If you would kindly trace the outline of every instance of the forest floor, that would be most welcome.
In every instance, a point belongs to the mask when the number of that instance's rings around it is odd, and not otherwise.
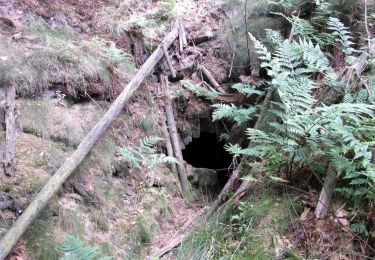
[[[121,157],[121,148],[136,145],[142,138],[152,135],[162,135],[161,124],[162,116],[158,77],[161,71],[169,75],[167,65],[163,60],[155,71],[130,100],[117,120],[73,176],[37,219],[13,251],[10,260],[45,259],[59,259],[58,249],[66,235],[76,235],[86,242],[99,246],[104,253],[119,259],[155,259],[163,249],[186,237],[198,226],[206,208],[215,198],[217,194],[208,196],[195,189],[195,197],[188,200],[183,199],[177,183],[177,176],[166,166],[158,167],[151,177],[145,171],[132,169]],[[11,21],[10,29],[0,30],[3,35],[16,37],[19,30],[35,17],[44,21],[52,28],[73,30],[79,40],[96,37],[113,42],[132,57],[132,61],[140,67],[170,28],[173,20],[181,19],[185,26],[189,43],[183,51],[179,50],[177,41],[169,51],[175,68],[179,73],[178,77],[198,84],[203,82],[203,75],[196,69],[203,64],[227,92],[233,63],[223,53],[224,46],[217,36],[221,20],[227,15],[214,0],[177,0],[173,12],[156,1],[129,1],[129,6],[119,1],[96,0],[92,1],[76,0],[0,0],[0,21]],[[21,208],[25,208],[50,177],[73,151],[110,105],[110,101],[120,93],[118,86],[114,86],[113,95],[107,100],[98,95],[98,100],[85,98],[76,100],[68,94],[65,99],[55,95],[55,89],[43,93],[48,97],[20,97],[17,101],[22,129],[17,142],[16,175],[10,178],[0,174],[0,195],[5,193],[18,201]],[[267,208],[259,213],[264,218],[252,232],[262,240],[254,244],[254,250],[267,248],[274,255],[275,244],[270,242],[275,234],[281,237],[280,243],[303,253],[308,250],[314,250],[318,256],[326,254],[333,259],[346,259],[344,253],[352,250],[353,233],[348,230],[349,216],[340,203],[333,205],[335,214],[323,220],[316,220],[312,209],[319,192],[310,187],[289,197],[281,198],[281,187],[265,199],[257,189],[249,198],[250,207]],[[196,131],[194,122],[201,119],[211,119],[210,102],[191,95],[187,101],[181,98],[186,91],[179,82],[170,82],[169,89],[176,101],[177,124],[184,140],[192,137]],[[0,210],[0,236],[4,233],[18,216],[14,209]],[[228,232],[218,239],[224,250],[234,245],[240,247],[241,241],[235,239],[226,241],[226,236],[233,231],[222,229]],[[299,209],[291,215],[289,209],[296,200],[300,200]],[[166,180],[160,185],[149,181],[148,177]],[[175,252],[168,252],[165,257],[174,260]],[[248,79],[249,75],[240,75],[237,79]],[[277,224],[283,227],[282,231],[277,230]],[[129,79],[135,73],[129,71]]]

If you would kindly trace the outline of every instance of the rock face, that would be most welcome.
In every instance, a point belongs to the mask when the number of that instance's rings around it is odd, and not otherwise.
[[[192,185],[198,186],[198,188],[202,190],[203,193],[208,193],[213,192],[216,190],[217,180],[217,173],[215,170],[204,168],[195,168],[190,165],[187,165],[187,176],[188,180],[192,183]]]

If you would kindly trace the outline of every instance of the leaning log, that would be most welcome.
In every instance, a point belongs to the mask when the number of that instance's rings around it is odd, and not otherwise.
[[[171,140],[166,121],[166,119],[163,115],[162,124],[162,128],[163,132],[166,142],[167,155],[172,157],[174,156],[172,143]],[[172,172],[175,173],[177,172],[176,165],[175,163],[171,163],[170,167]]]
[[[177,130],[175,118],[174,116],[172,104],[170,99],[167,95],[165,98],[165,111],[168,125],[171,138],[171,140],[174,152],[176,158],[179,162],[179,164],[177,164],[177,168],[178,176],[180,181],[183,194],[185,195],[189,192],[189,187],[186,175],[186,170],[184,166],[184,162],[181,149],[178,132]]]
[[[336,185],[337,175],[333,168],[331,162],[328,166],[327,175],[324,182],[322,190],[320,194],[319,198],[315,212],[316,218],[321,219],[319,218],[324,218],[327,214],[329,209],[332,196]]]
[[[234,184],[240,177],[242,173],[243,169],[244,161],[242,160],[235,170],[233,172],[231,176],[218,196],[218,197],[211,205],[208,209],[205,216],[205,220],[207,221],[214,213],[225,200],[229,191],[233,188]]]
[[[173,79],[176,78],[176,72],[172,64],[172,60],[168,53],[168,51],[166,47],[166,46],[163,45],[162,48],[163,48],[164,56],[166,60],[168,66],[171,73],[171,75]]]
[[[47,204],[49,200],[53,197],[65,181],[83,160],[98,140],[106,131],[134,92],[151,72],[155,66],[162,58],[164,54],[162,46],[168,47],[178,38],[178,23],[177,23],[163,41],[142,66],[132,80],[127,85],[122,92],[110,107],[106,113],[82,141],[75,152],[70,156],[51,178],[30,204],[22,215],[17,220],[0,241],[0,260],[3,260],[11,251],[19,239],[39,213]]]
[[[16,121],[16,105],[15,100],[16,94],[15,85],[11,84],[6,88],[5,115],[5,146],[3,158],[3,166],[5,175],[9,176],[13,175],[14,167],[14,161],[16,149],[16,142],[18,131]]]

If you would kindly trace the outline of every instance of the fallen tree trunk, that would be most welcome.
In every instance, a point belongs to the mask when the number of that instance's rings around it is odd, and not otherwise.
[[[180,162],[177,165],[177,170],[183,194],[186,195],[189,189],[189,187],[186,175],[186,170],[184,166],[184,162],[182,154],[181,149],[178,132],[177,130],[175,118],[174,116],[172,104],[170,99],[167,95],[165,98],[165,111],[168,125],[171,138],[172,145],[176,159]],[[161,81],[165,83],[166,79],[165,78]]]
[[[16,106],[15,102],[16,92],[14,84],[10,84],[6,89],[5,116],[5,146],[3,158],[3,166],[5,175],[9,176],[13,175],[14,169],[14,161],[16,150],[16,142],[18,131],[16,123]]]
[[[97,141],[105,132],[120,112],[125,104],[134,92],[151,72],[154,67],[162,58],[164,54],[162,46],[168,47],[177,39],[179,26],[177,22],[172,30],[158,47],[142,66],[132,80],[127,85],[122,92],[110,107],[106,113],[82,141],[75,152],[70,156],[51,178],[30,204],[22,215],[17,220],[0,241],[0,260],[3,260],[11,251],[13,247],[42,209],[46,206],[48,202],[56,193],[64,182],[72,173],[83,160]]]

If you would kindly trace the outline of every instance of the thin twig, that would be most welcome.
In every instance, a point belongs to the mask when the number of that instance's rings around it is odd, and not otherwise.
[[[249,62],[249,66],[251,66],[250,61],[250,54],[249,43],[248,30],[247,15],[247,6],[248,0],[246,0],[245,3],[245,27],[246,31],[245,33],[247,48]]]
[[[369,30],[368,23],[368,19],[367,15],[368,9],[368,5],[367,0],[364,0],[365,16],[365,26],[368,39],[368,45],[370,50],[370,47],[372,35],[371,31]]]

